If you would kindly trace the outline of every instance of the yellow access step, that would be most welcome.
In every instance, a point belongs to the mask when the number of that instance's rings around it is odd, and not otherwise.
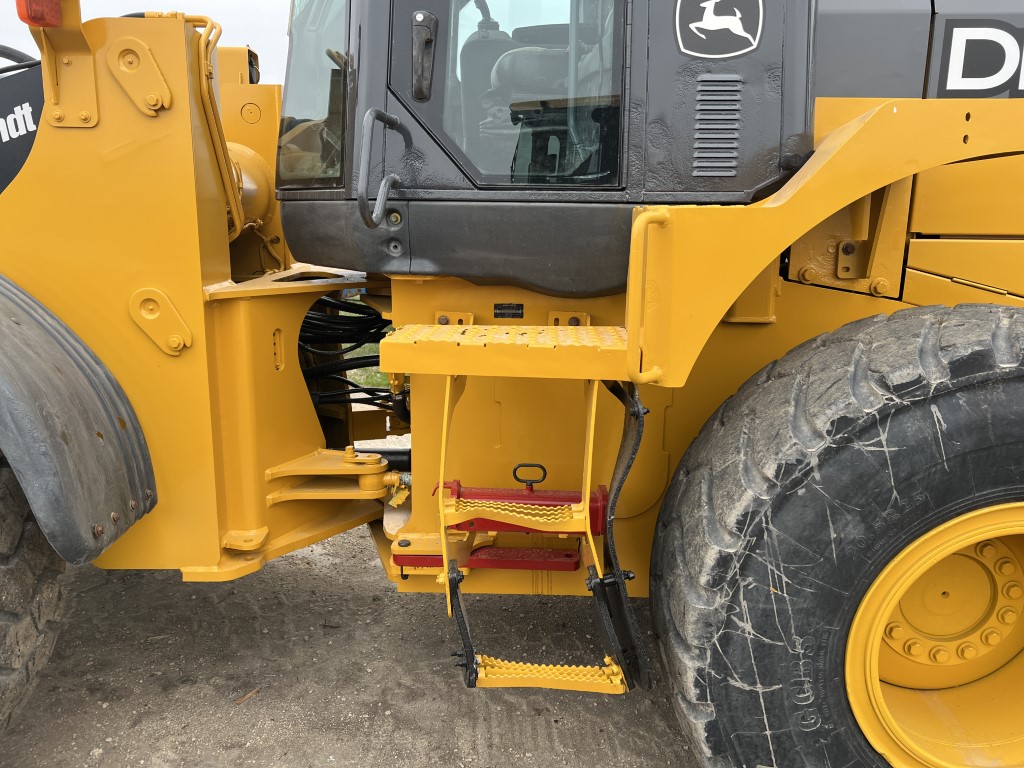
[[[483,500],[457,499],[444,499],[444,527],[454,526],[476,519],[484,519],[554,533],[581,533],[586,531],[590,525],[589,512],[589,493],[586,505],[582,503],[569,505],[551,506],[544,506]]]
[[[405,325],[386,338],[380,344],[382,370],[419,374],[571,379],[582,380],[628,380],[626,351],[627,333],[624,327],[609,326]]]
[[[478,676],[475,687],[484,688],[516,688],[520,687],[543,688],[604,694],[625,694],[627,688],[622,670],[610,657],[605,657],[605,666],[574,666],[548,665],[512,662],[481,655],[477,655]]]

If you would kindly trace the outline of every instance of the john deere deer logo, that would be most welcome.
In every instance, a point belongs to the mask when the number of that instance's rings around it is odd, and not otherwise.
[[[678,0],[676,24],[679,47],[683,53],[702,58],[729,58],[742,55],[756,49],[760,41],[763,25],[763,0]]]

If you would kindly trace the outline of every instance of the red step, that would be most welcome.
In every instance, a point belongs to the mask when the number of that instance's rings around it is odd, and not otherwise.
[[[579,491],[536,490],[531,487],[518,489],[465,487],[457,480],[444,483],[446,488],[451,492],[452,498],[477,501],[487,501],[545,507],[570,505],[578,503],[581,495]],[[599,537],[605,533],[608,490],[605,486],[599,486],[598,490],[592,492],[590,498],[591,533]],[[451,526],[451,529],[465,531],[522,532],[535,532],[535,529],[481,518]]]
[[[465,566],[471,569],[535,570],[548,571],[577,571],[580,566],[580,555],[578,551],[565,549],[498,547],[488,546],[474,551]],[[441,568],[443,564],[442,555],[412,555],[394,554],[393,559],[395,564],[401,567],[430,567]]]

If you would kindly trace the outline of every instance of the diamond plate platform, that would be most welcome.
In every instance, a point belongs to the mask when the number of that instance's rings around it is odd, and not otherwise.
[[[508,326],[408,325],[400,328],[380,343],[382,370],[422,374],[571,379],[582,380],[628,380],[626,361],[626,329],[614,326]]]

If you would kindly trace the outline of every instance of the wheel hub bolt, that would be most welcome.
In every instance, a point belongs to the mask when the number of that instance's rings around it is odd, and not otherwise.
[[[963,643],[958,649],[958,656],[965,661],[971,660],[977,657],[978,651],[974,645],[969,643]]]
[[[999,620],[1002,624],[1009,625],[1015,624],[1018,618],[1018,612],[1013,608],[1008,607],[1000,611],[998,615]]]
[[[1004,586],[1003,593],[1006,598],[1013,600],[1018,600],[1022,597],[1024,597],[1024,588],[1019,582],[1009,582]]]
[[[991,541],[985,541],[978,544],[975,551],[979,557],[986,559],[993,557],[996,552],[996,547]]]
[[[996,571],[1003,576],[1010,576],[1014,574],[1017,569],[1015,564],[1010,558],[1003,558],[996,563]]]
[[[939,664],[944,664],[949,661],[950,655],[947,649],[943,647],[936,647],[930,652],[930,657],[933,662]]]
[[[989,646],[996,646],[1002,641],[1002,635],[1000,631],[995,629],[989,629],[982,634],[982,641]]]
[[[900,623],[895,622],[889,624],[886,628],[886,633],[887,637],[894,640],[902,638],[905,634],[905,629]]]
[[[924,648],[922,644],[916,640],[910,640],[905,644],[904,649],[907,655],[913,657],[917,657],[922,655],[924,651]]]

